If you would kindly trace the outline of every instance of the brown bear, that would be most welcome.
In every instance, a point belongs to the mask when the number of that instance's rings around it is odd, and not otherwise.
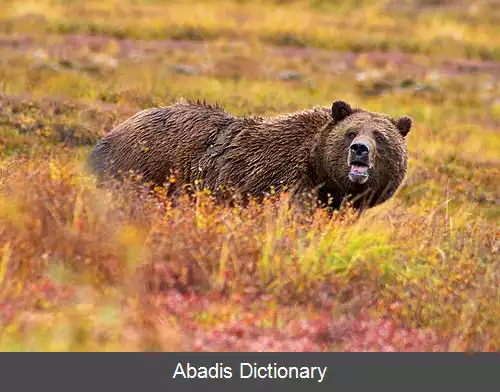
[[[170,106],[143,110],[116,127],[97,143],[88,160],[95,173],[115,174],[131,171],[142,175],[145,181],[160,185],[166,183],[174,174],[176,190],[196,183],[218,195],[237,195],[259,199],[273,191],[277,193],[287,190],[295,201],[304,201],[314,194],[314,200],[338,209],[344,201],[351,200],[354,207],[374,206],[387,200],[393,195],[403,180],[407,169],[407,152],[405,138],[412,125],[412,120],[405,116],[395,119],[383,114],[352,108],[347,102],[335,101],[331,108],[316,106],[311,109],[274,117],[234,117],[221,108],[204,103],[182,100]]]

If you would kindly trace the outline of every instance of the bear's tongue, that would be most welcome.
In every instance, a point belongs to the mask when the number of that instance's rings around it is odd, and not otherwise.
[[[366,166],[356,164],[352,164],[350,168],[351,174],[364,175],[368,174],[367,173],[368,167]]]

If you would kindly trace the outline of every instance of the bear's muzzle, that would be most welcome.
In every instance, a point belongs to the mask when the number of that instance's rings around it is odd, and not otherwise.
[[[349,151],[348,164],[350,168],[349,174],[349,178],[352,182],[360,184],[365,184],[369,177],[369,169],[371,166],[371,158],[370,160],[371,149],[369,143],[359,139],[353,141],[349,147]]]

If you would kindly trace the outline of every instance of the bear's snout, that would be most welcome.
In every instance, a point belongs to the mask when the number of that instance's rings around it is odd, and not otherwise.
[[[352,182],[360,184],[364,184],[368,180],[369,176],[369,169],[371,166],[371,159],[370,155],[371,151],[370,143],[358,139],[358,140],[353,141],[349,147],[349,153],[348,164],[350,168],[349,174],[349,178]]]
[[[369,164],[369,158],[370,148],[368,144],[362,141],[356,141],[358,142],[353,142],[350,146],[350,148],[352,160],[358,160],[364,163]]]

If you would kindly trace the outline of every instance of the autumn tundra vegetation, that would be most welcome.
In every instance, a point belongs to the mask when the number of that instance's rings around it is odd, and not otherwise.
[[[500,5],[499,1],[361,0],[260,1],[60,0],[14,1],[0,0],[0,303],[0,351],[498,351],[500,347],[500,44]],[[140,173],[130,172],[119,180],[102,181],[88,169],[88,159],[95,146],[113,129],[141,110],[170,106],[182,98],[218,105],[233,116],[271,118],[343,101],[370,112],[388,114],[394,118],[411,117],[411,132],[404,132],[408,167],[403,181],[389,200],[361,211],[346,203],[333,211],[321,207],[306,213],[290,202],[294,194],[272,189],[263,200],[250,200],[245,205],[221,203],[203,187],[171,196],[169,189],[182,188],[174,175],[163,184],[146,184]]]

